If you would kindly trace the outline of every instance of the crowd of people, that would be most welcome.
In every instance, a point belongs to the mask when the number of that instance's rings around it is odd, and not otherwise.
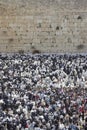
[[[56,54],[39,54],[35,55],[29,54],[21,54],[15,53],[17,54],[0,54],[0,130],[87,130],[87,54],[60,54],[62,55]]]

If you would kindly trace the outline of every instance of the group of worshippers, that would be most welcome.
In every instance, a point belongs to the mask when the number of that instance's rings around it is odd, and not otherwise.
[[[37,54],[35,55],[26,53],[22,54],[17,53],[11,54],[10,53],[6,54],[2,53],[4,54],[0,54],[0,130],[87,130],[87,54]]]

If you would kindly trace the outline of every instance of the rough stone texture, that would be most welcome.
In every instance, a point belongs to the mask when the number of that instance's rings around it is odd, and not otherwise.
[[[17,52],[21,50],[24,51],[32,52],[35,50],[42,52],[87,52],[87,0],[0,0],[0,52]]]

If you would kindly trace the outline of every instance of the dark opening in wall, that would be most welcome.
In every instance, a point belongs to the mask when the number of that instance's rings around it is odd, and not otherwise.
[[[10,37],[9,42],[13,42],[14,40],[15,39],[11,38]]]
[[[80,50],[84,49],[85,46],[82,44],[81,44],[77,46],[77,49]]]
[[[80,16],[77,17],[78,20],[82,20],[82,17]]]
[[[41,53],[41,51],[36,49],[32,51],[32,54],[37,54]]]
[[[29,44],[32,45],[32,43]]]
[[[20,49],[22,50],[20,50],[17,52],[21,55],[24,54],[24,50]]]
[[[7,31],[3,31],[4,34],[7,34]]]
[[[59,26],[58,27],[57,25],[56,30],[59,30]]]

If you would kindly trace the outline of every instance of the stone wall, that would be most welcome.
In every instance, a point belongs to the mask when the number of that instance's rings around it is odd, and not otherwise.
[[[51,53],[58,52],[87,52],[87,0],[0,0],[0,52],[20,52],[18,51],[33,52],[35,51],[40,52],[53,52]]]

